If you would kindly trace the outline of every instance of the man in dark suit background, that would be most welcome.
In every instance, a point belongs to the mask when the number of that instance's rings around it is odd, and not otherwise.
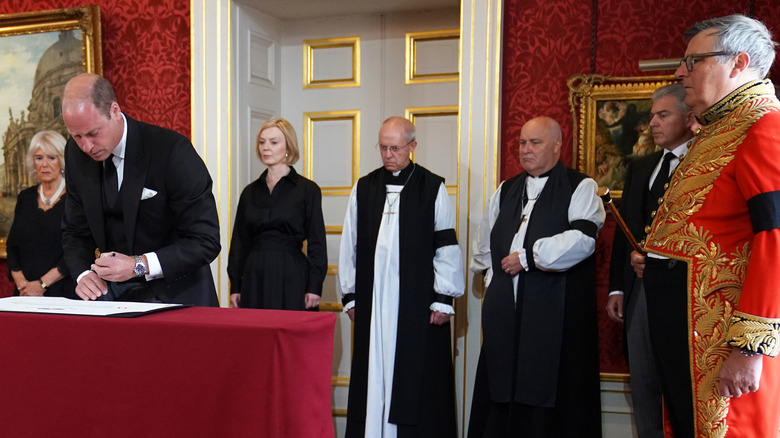
[[[110,300],[164,302],[211,306],[219,305],[209,264],[220,252],[218,220],[211,179],[206,167],[188,139],[173,131],[136,121],[122,113],[111,85],[105,78],[92,74],[82,74],[70,80],[63,91],[62,115],[71,137],[66,146],[66,178],[68,195],[63,223],[63,242],[66,263],[71,272],[78,275],[76,291],[83,300]]]
[[[608,316],[615,321],[625,323],[626,350],[631,376],[631,389],[636,428],[640,438],[654,437],[663,438],[661,370],[657,366],[658,357],[651,345],[650,326],[660,322],[648,320],[648,305],[641,275],[635,272],[630,263],[631,247],[620,229],[616,228],[613,244],[610,271],[610,294],[607,306]],[[650,126],[656,144],[662,150],[636,159],[628,167],[620,208],[620,212],[637,241],[642,241],[646,234],[645,227],[651,223],[652,215],[658,206],[658,198],[663,196],[665,184],[687,150],[693,135],[691,128],[695,121],[692,111],[685,103],[685,89],[678,83],[659,88],[653,93]],[[686,310],[683,306],[678,312]]]

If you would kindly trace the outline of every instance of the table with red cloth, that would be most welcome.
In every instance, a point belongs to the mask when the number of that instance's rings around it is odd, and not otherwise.
[[[331,376],[335,314],[306,312],[190,307],[129,318],[71,316],[22,313],[0,313],[0,355],[5,371],[0,378],[0,436],[19,437],[334,437],[331,413]]]

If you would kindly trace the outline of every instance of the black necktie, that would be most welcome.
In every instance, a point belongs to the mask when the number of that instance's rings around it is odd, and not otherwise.
[[[663,160],[659,171],[650,190],[653,197],[656,199],[663,197],[665,191],[664,186],[669,181],[670,171],[670,161],[676,157],[673,153],[668,152],[663,156]]]
[[[118,186],[117,171],[113,159],[114,155],[112,153],[104,162],[104,192],[109,205],[114,205],[118,191]]]

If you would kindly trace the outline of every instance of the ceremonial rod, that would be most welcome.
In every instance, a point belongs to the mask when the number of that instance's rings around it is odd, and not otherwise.
[[[640,247],[640,246],[629,229],[612,200],[609,189],[604,186],[600,186],[597,190],[597,194],[603,202],[610,210],[616,219],[618,225],[629,242],[632,246],[634,250],[643,255],[646,253],[644,249]]]

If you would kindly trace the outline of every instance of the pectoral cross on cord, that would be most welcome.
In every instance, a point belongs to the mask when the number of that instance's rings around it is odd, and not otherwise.
[[[387,200],[388,206],[390,211],[386,211],[382,214],[387,216],[388,223],[390,216],[388,215],[393,215],[397,213],[392,209],[397,202],[400,197],[400,191],[387,191]],[[392,194],[396,194],[395,198],[391,201],[391,197],[389,196]]]

